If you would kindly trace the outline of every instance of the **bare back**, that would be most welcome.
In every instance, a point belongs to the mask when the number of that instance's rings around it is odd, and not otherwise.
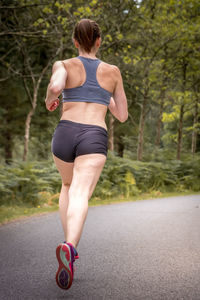
[[[97,125],[101,126],[106,128],[105,120],[105,116],[107,111],[107,106],[100,104],[96,103],[80,102],[64,102],[63,105],[62,115],[61,119],[69,120],[81,123]],[[83,85],[86,79],[86,73],[83,65],[81,61],[77,58],[73,58],[68,60],[63,61],[64,64],[67,71],[67,77],[66,84],[65,88],[74,88]],[[103,62],[101,62],[98,67],[96,75],[99,85],[106,90],[113,93],[116,85],[116,74],[115,69],[116,67]]]

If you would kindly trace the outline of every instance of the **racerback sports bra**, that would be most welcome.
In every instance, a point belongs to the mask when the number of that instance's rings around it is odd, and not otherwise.
[[[98,82],[96,76],[96,72],[98,67],[101,62],[101,60],[97,59],[86,58],[82,56],[78,56],[77,58],[80,59],[84,66],[86,74],[86,79],[83,85],[73,88],[71,88],[63,89],[62,94],[63,102],[90,102],[102,104],[108,106],[110,102],[110,99],[112,95],[112,93],[101,87]]]

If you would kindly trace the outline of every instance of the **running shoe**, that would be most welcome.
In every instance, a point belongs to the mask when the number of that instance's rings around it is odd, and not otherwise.
[[[70,245],[73,247],[74,255],[75,260],[79,259],[79,256],[77,251],[75,247],[70,243],[67,244]],[[66,243],[66,241],[63,242]]]
[[[78,259],[78,253],[73,250],[75,249],[72,245],[68,243],[63,243],[58,246],[56,250],[56,254],[59,265],[56,275],[56,281],[58,286],[63,289],[68,289],[71,287],[73,280],[74,271],[73,264],[75,260],[75,258]]]

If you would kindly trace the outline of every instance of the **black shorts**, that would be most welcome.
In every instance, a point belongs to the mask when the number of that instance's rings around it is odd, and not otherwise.
[[[81,155],[97,153],[107,155],[107,146],[108,138],[106,129],[100,126],[87,124],[83,124],[66,120],[61,120],[58,124],[55,130],[52,140],[52,151],[55,156],[62,160],[66,162],[74,162],[75,158]]]

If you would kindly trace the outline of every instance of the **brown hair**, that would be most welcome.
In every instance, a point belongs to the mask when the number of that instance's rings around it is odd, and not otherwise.
[[[76,25],[74,30],[74,34],[73,36],[75,40],[77,40],[81,48],[82,48],[88,53],[90,52],[92,47],[94,46],[96,39],[100,37],[100,30],[98,25],[96,22],[89,19],[81,19]]]

